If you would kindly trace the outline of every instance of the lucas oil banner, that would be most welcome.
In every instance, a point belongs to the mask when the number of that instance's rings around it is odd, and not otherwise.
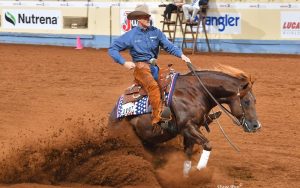
[[[34,29],[57,30],[62,28],[61,19],[61,11],[55,10],[33,10],[7,9],[3,9],[2,12],[2,18],[3,28],[10,29]]]
[[[297,12],[293,11],[283,11],[285,12],[281,12],[281,37],[284,38],[296,38],[300,39],[300,11]]]

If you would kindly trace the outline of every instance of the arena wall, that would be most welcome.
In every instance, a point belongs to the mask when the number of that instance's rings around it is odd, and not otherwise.
[[[31,1],[25,0],[14,1],[10,0],[0,0],[0,42],[6,43],[34,44],[68,46],[75,46],[77,37],[79,36],[85,47],[102,48],[107,48],[114,39],[130,29],[137,22],[133,21],[129,22],[126,18],[126,14],[134,9],[135,5],[145,1],[131,1],[79,0],[68,1],[64,0]],[[206,24],[208,35],[212,50],[216,52],[261,53],[300,54],[300,2],[297,0],[290,0],[286,1],[280,0],[248,0],[244,1],[236,0],[210,0]],[[161,28],[161,24],[163,8],[158,7],[162,2],[153,0],[145,2],[150,6],[154,26]],[[200,27],[200,34],[198,46],[201,51],[207,51],[204,35]],[[182,36],[178,31],[175,43],[181,47]],[[168,0],[162,3],[168,4]]]

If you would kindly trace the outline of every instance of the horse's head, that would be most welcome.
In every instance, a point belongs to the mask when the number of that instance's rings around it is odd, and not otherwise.
[[[254,132],[261,128],[261,125],[257,118],[255,105],[256,103],[256,99],[252,91],[252,83],[248,83],[240,86],[238,90],[237,94],[232,97],[231,98],[228,104],[230,108],[232,115],[233,115],[238,119],[240,124],[243,128],[245,132]]]

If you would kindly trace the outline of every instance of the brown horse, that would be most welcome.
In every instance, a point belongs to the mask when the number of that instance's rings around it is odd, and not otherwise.
[[[183,135],[184,149],[189,161],[191,157],[194,144],[202,145],[203,149],[209,152],[212,148],[208,140],[200,131],[200,126],[204,125],[205,118],[211,110],[213,108],[218,104],[211,98],[198,81],[196,76],[191,72],[184,75],[179,75],[178,79],[177,79],[172,99],[172,103],[170,107],[173,115],[172,119],[169,123],[169,129],[164,130],[162,134],[152,131],[151,118],[150,114],[141,115],[141,116],[126,117],[125,120],[131,124],[136,134],[144,143],[153,144],[161,143],[169,140],[175,137],[179,134]],[[220,104],[226,104],[229,106],[231,114],[237,119],[242,126],[245,132],[254,132],[260,128],[261,126],[257,119],[255,106],[256,100],[252,91],[253,82],[249,76],[240,70],[229,66],[223,66],[215,70],[207,70],[197,71],[196,73],[201,79],[205,86]],[[115,129],[121,128],[117,123],[121,119],[113,119],[115,110],[115,108],[110,117],[110,121]]]

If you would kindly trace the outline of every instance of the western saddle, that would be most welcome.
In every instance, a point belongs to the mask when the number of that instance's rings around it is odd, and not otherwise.
[[[176,73],[175,72],[174,69],[170,68],[172,67],[172,64],[169,64],[167,68],[160,68],[159,73],[158,79],[157,81],[162,95],[161,95],[164,101],[164,93],[165,93],[169,92],[170,88],[170,83],[172,79],[172,74]],[[123,104],[125,104],[131,102],[135,102],[142,98],[142,97],[147,96],[147,92],[141,87],[143,86],[136,84],[138,83],[134,83],[133,85],[129,87],[124,91]]]

